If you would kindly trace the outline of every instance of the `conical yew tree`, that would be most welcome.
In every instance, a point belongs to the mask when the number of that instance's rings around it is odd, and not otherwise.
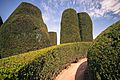
[[[35,6],[29,3],[23,2],[22,2],[10,16],[6,21],[1,27],[0,30],[0,53],[1,57],[5,57],[10,56],[17,54],[20,54],[21,53],[30,51],[39,49],[50,46],[49,34],[48,33],[46,25],[43,21],[41,11]]]

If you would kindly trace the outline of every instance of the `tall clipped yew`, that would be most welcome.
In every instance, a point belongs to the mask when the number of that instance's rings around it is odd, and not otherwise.
[[[46,25],[43,21],[41,11],[35,6],[31,4],[24,2],[22,2],[10,16],[2,26],[1,25],[0,32],[0,53],[1,57],[5,57],[10,56],[21,53],[30,51],[34,50],[39,49],[50,46],[49,34],[48,33]]]
[[[93,43],[93,44],[88,51],[88,62],[89,68],[91,72],[92,74],[93,72],[94,78],[96,80],[120,80],[120,21],[117,22],[109,27],[98,36]]]
[[[93,28],[92,21],[89,15],[85,12],[82,12],[77,14],[78,16],[79,27],[80,31],[79,29],[80,33],[81,41],[92,41],[93,39],[93,30],[92,32]]]
[[[81,40],[79,30],[79,29],[78,25],[79,27],[78,23],[78,19],[76,11],[74,9],[68,8],[70,9],[67,9],[63,12],[61,22],[61,26],[60,39],[60,43],[64,43],[75,42],[79,42]]]
[[[55,32],[49,32],[49,34],[51,45],[57,45],[57,33]]]

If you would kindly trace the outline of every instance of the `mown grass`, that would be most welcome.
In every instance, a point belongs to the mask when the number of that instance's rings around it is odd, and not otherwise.
[[[54,79],[54,78],[66,65],[71,63],[80,58],[86,57],[87,50],[89,47],[91,43],[89,42],[81,43],[72,43],[64,44],[56,46],[54,46],[50,47],[35,51],[33,51],[26,53],[13,56],[1,59],[0,60],[0,79],[6,80],[10,79],[17,80],[15,79],[22,80],[32,80],[37,79],[46,80],[50,80]]]

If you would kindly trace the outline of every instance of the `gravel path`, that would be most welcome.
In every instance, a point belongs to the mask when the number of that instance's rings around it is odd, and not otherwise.
[[[86,68],[87,64],[87,58],[82,58],[84,59],[79,59],[81,60],[76,63],[72,63],[68,68],[63,70],[56,78],[55,80],[83,80],[84,72]]]

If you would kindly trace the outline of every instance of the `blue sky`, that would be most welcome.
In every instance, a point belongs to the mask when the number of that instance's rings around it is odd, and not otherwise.
[[[43,16],[44,21],[47,25],[49,31],[53,31],[57,32],[58,38],[58,42],[59,44],[60,36],[60,25],[62,13],[65,9],[69,8],[73,8],[78,12],[86,12],[91,16],[93,23],[93,34],[94,38],[99,34],[105,29],[112,24],[119,20],[120,20],[120,0],[0,0],[0,15],[2,18],[4,22],[9,16],[16,8],[21,2],[28,2],[33,4],[38,7],[41,11]]]

